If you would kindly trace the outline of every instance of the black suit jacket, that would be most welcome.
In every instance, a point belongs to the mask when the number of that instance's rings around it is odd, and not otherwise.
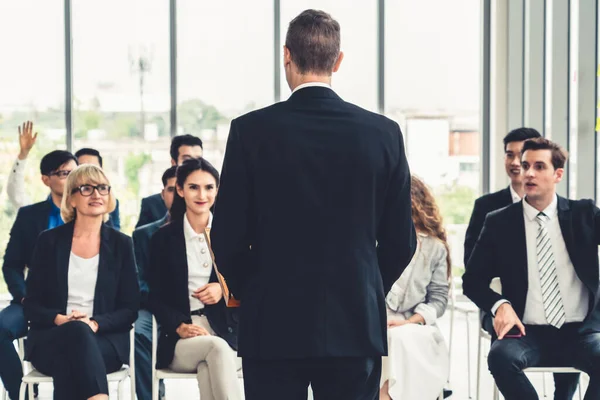
[[[519,319],[523,318],[528,288],[528,272],[525,227],[522,201],[487,215],[483,229],[471,256],[463,280],[463,292],[482,309],[489,312],[495,303],[502,298],[510,301]],[[582,326],[582,331],[600,332],[600,312],[598,308],[599,282],[598,245],[600,243],[600,211],[591,200],[568,200],[559,196],[557,209],[560,227],[568,253],[577,275],[589,292],[589,312]],[[496,293],[488,287],[494,277],[499,277],[502,284],[502,295]]]
[[[137,228],[148,224],[156,221],[164,217],[167,212],[168,211],[160,194],[160,193],[143,198],[141,204],[140,216],[137,223],[135,227]]]
[[[115,348],[122,363],[129,364],[129,333],[132,324],[136,319],[139,306],[139,293],[131,238],[103,224],[101,230],[101,239],[97,281],[95,290],[93,318],[98,324],[99,329],[97,334],[105,336]],[[25,315],[30,325],[28,341],[27,355],[31,354],[37,343],[44,342],[44,338],[55,325],[54,320],[57,314],[67,314],[69,260],[73,236],[74,223],[72,222],[44,232],[39,237],[31,260],[27,283],[27,296],[24,302]]]
[[[138,273],[138,278],[141,294],[141,306],[146,309],[149,289],[148,282],[148,275],[150,251],[150,242],[151,238],[156,231],[167,222],[167,214],[162,219],[140,227],[134,230],[132,236],[134,247]]]
[[[192,323],[190,305],[190,297],[188,288],[189,276],[183,223],[183,219],[179,219],[160,228],[151,238],[149,282],[150,289],[148,306],[150,311],[154,314],[161,328],[157,352],[157,368],[166,368],[173,360],[175,345],[180,338],[176,331],[181,323]],[[232,348],[237,349],[237,318],[235,314],[236,310],[226,308],[223,299],[219,303],[212,305],[205,305],[205,313],[212,328],[216,334],[226,340]],[[208,282],[218,282],[214,269]]]
[[[488,213],[503,208],[512,204],[512,197],[509,186],[506,188],[496,192],[487,194],[482,196],[475,201],[473,210],[465,236],[464,247],[464,265],[467,266],[471,254],[483,227],[485,219]]]
[[[309,87],[293,93],[288,100],[237,118],[231,124],[211,234],[217,264],[234,294],[241,299],[239,354],[243,356],[276,359],[313,357],[378,356],[387,353],[387,339],[385,295],[411,260],[416,244],[415,233],[411,217],[410,174],[398,123],[345,102],[329,88]]]
[[[40,233],[47,229],[49,216],[51,211],[51,203],[47,200],[20,208],[15,221],[10,232],[10,238],[4,256],[3,271],[4,279],[13,298],[12,302],[19,303],[25,297],[26,289],[24,274],[25,267],[29,265],[37,239]]]

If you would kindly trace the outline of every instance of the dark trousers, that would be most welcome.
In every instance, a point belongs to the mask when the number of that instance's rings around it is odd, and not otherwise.
[[[555,385],[554,400],[572,400],[579,383],[580,373],[555,373],[553,376]],[[482,328],[492,336],[492,343],[497,340],[497,336],[493,326],[493,318],[490,313],[482,312]]]
[[[83,400],[98,394],[109,394],[106,374],[119,370],[122,364],[114,347],[105,337],[95,334],[88,325],[80,321],[72,321],[44,332],[44,337],[38,337],[34,347],[29,355],[29,359],[35,368],[42,373],[53,377],[54,383],[54,400]]]
[[[138,313],[138,317],[135,323],[135,369],[136,391],[138,400],[151,400],[152,396],[152,315],[147,309],[141,309]],[[164,398],[164,384],[161,379],[159,386],[159,396]]]
[[[263,360],[243,358],[244,383],[245,395],[245,400],[306,400],[308,395],[308,386],[312,385],[314,400],[378,400],[381,371],[381,357],[349,357],[345,358],[317,358],[286,360]]]
[[[11,304],[0,312],[0,378],[10,398],[15,400],[19,398],[19,390],[23,372],[21,362],[14,346],[13,341],[26,335],[27,331],[27,323],[23,311],[23,307],[19,304]]]
[[[582,324],[576,324],[565,324],[560,330],[550,326],[537,326],[525,325],[526,336],[519,338],[506,338],[502,340],[496,340],[492,345],[488,359],[489,368],[499,389],[507,400],[537,400],[538,396],[534,388],[522,370],[529,367],[555,366],[560,367],[574,367],[586,372],[590,377],[590,383],[585,396],[585,400],[600,399],[600,333],[579,334],[578,329]],[[565,383],[565,378],[555,382],[569,388],[572,382]],[[555,399],[568,398],[566,393],[555,393]]]

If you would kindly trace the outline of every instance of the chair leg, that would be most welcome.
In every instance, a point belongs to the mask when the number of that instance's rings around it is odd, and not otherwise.
[[[123,388],[125,380],[123,379],[118,382],[117,395],[117,399],[119,400],[122,398],[123,392]]]
[[[25,400],[25,394],[27,386],[26,384],[22,382],[20,386],[19,396],[19,400]]]
[[[497,386],[494,380],[493,396],[493,400],[499,400],[499,391]]]
[[[28,396],[29,400],[34,400],[34,384],[29,384],[27,390],[28,392]]]
[[[482,344],[482,340],[481,331],[478,336],[478,340],[477,347],[478,345],[477,354],[477,358],[476,385],[476,394],[475,392],[476,399],[479,399],[480,394],[481,378],[481,369],[482,353],[481,348]]]
[[[438,395],[438,400],[444,400],[444,393],[443,388],[442,390],[439,396]]]
[[[467,369],[468,391],[468,398],[472,400],[471,385],[471,363],[470,340],[470,332],[469,313],[464,314],[466,318],[467,338]]]
[[[581,381],[581,376],[580,374],[579,383],[578,381],[578,386],[579,400],[582,400],[582,396]]]
[[[454,324],[454,317],[455,309],[454,311],[455,304],[453,303],[451,308],[450,309],[450,327],[449,332],[448,349],[449,365],[447,381],[448,383],[450,382],[451,370],[452,351]]]
[[[546,398],[547,398],[546,378],[546,373],[542,373],[543,392],[543,397]]]
[[[152,400],[159,400],[159,380],[155,377],[153,377],[152,382]]]

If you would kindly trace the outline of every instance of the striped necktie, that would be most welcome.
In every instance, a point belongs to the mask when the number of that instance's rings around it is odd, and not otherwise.
[[[537,258],[542,293],[542,297],[546,318],[549,324],[559,329],[565,322],[566,318],[558,281],[555,262],[549,233],[546,227],[546,223],[549,219],[542,211],[535,217],[538,224],[538,230],[536,242]]]

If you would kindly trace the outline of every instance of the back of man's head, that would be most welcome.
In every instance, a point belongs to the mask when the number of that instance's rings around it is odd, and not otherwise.
[[[42,159],[40,163],[40,171],[42,175],[48,175],[52,172],[57,170],[64,164],[73,159],[77,165],[77,160],[74,155],[67,151],[59,150],[55,150],[45,155]]]
[[[190,134],[186,134],[180,135],[173,137],[170,148],[170,153],[171,159],[177,162],[179,154],[179,148],[182,146],[199,146],[203,149],[203,144],[202,140],[198,137]]]
[[[167,185],[168,180],[176,177],[177,167],[178,166],[173,166],[169,168],[163,173],[162,178],[163,187],[166,187]]]
[[[98,158],[98,162],[100,167],[103,167],[103,163],[102,158],[98,150],[91,148],[83,148],[79,150],[74,154],[77,159],[78,159],[82,156],[94,156]]]
[[[317,75],[324,75],[331,76],[334,67],[340,54],[340,24],[328,14],[322,11],[310,9],[304,11],[291,21],[288,28],[285,45],[290,53],[292,61],[296,66],[299,73],[305,75],[311,73]]]
[[[525,127],[521,127],[511,131],[504,137],[503,142],[505,151],[508,143],[515,142],[521,142],[529,139],[538,138],[542,137],[540,133],[536,129],[532,128]]]

